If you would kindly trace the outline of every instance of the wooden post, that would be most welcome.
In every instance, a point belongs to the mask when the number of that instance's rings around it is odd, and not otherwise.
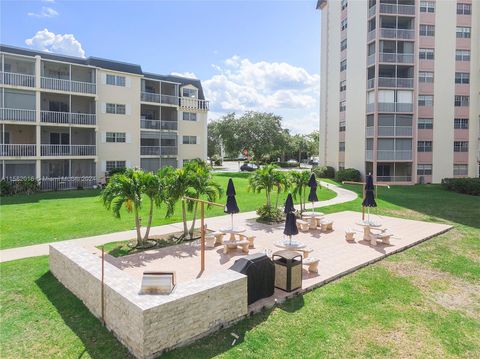
[[[105,325],[105,315],[104,310],[105,306],[104,299],[104,245],[102,245],[102,269],[101,278],[102,276],[101,285],[101,308],[102,324]]]
[[[204,272],[205,268],[205,234],[204,215],[204,203],[202,200],[201,205],[201,272]]]

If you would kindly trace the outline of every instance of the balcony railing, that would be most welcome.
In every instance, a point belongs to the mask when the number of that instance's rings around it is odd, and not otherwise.
[[[365,153],[365,159],[368,161],[373,161],[373,150],[366,150]]]
[[[380,13],[383,14],[389,14],[410,15],[415,15],[415,6],[413,5],[406,5],[388,4],[380,3]]]
[[[27,87],[35,87],[35,75],[26,74],[9,72],[2,72],[0,78],[0,82],[6,85],[20,86]]]
[[[378,86],[381,87],[404,88],[413,88],[413,78],[405,78],[385,77],[380,77],[378,82]]]
[[[376,5],[375,5],[371,7],[370,7],[368,11],[368,18],[369,18],[375,15],[376,13]]]
[[[168,104],[178,106],[179,102],[179,97],[177,96],[161,94],[161,103],[166,104]]]
[[[375,80],[373,77],[372,79],[368,79],[367,82],[367,89],[369,89],[374,88],[375,84]]]
[[[372,126],[370,127],[366,127],[366,137],[373,137],[374,135],[374,127]]]
[[[375,53],[368,55],[367,60],[367,65],[369,66],[375,63],[376,59],[375,58]]]
[[[75,81],[53,78],[45,77],[41,77],[41,88],[61,91],[81,93],[92,94],[96,94],[96,85],[95,83]]]
[[[150,156],[171,155],[177,155],[178,153],[178,147],[176,146],[141,146],[141,155]]]
[[[379,102],[378,105],[378,111],[381,112],[413,112],[413,104],[409,103],[389,103]]]
[[[411,182],[412,180],[412,176],[377,176],[377,182]]]
[[[159,120],[154,120],[142,119],[140,120],[141,128],[144,129],[158,129],[158,131],[161,127],[161,121]]]
[[[36,145],[34,144],[1,144],[0,147],[0,153],[2,157],[29,157],[36,156]]]
[[[373,103],[368,103],[367,106],[367,113],[373,112],[374,110],[375,104]]]
[[[391,136],[408,137],[412,137],[413,133],[412,127],[410,126],[379,126],[378,129],[378,136],[387,137]]]
[[[415,39],[415,31],[410,29],[394,29],[382,28],[380,32],[380,37],[382,38],[397,39],[407,39],[405,40]]]
[[[414,62],[414,56],[413,54],[393,53],[380,53],[379,56],[379,61],[381,62],[394,63],[402,63],[413,64]]]
[[[96,145],[63,145],[41,144],[41,156],[95,156],[96,152]]]
[[[410,150],[377,150],[377,161],[411,161],[412,159],[412,151]]]
[[[161,101],[161,95],[156,93],[142,92],[141,95],[141,99],[142,101],[160,103]]]
[[[193,109],[204,110],[208,111],[209,109],[209,102],[205,100],[202,100],[194,98],[185,97],[181,97],[180,100],[180,106],[187,109]]]
[[[178,122],[176,121],[162,121],[161,124],[161,129],[164,130],[177,130],[178,128]]]
[[[0,110],[0,120],[7,121],[30,122],[34,122],[36,121],[35,110],[20,109],[2,108]]]
[[[370,30],[372,31],[368,32],[367,37],[367,41],[371,41],[371,40],[375,39],[376,34],[376,30]]]
[[[84,125],[96,125],[96,114],[76,113],[65,112],[47,111],[41,111],[41,122],[50,123],[61,124]]]
[[[44,191],[55,190],[62,190],[84,188],[90,188],[97,184],[96,176],[81,176],[79,177],[42,177],[37,179],[39,186],[40,190]],[[23,177],[20,176],[16,177],[6,177],[5,179],[14,184],[27,178],[35,178],[33,177]]]

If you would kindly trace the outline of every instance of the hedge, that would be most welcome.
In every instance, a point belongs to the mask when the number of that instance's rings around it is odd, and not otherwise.
[[[314,167],[312,168],[312,172],[315,173],[316,177],[321,178],[329,178],[333,179],[335,176],[335,170],[333,167],[329,166],[323,166],[321,167]]]
[[[340,182],[345,181],[353,181],[358,182],[361,180],[361,176],[360,171],[357,170],[352,168],[348,168],[346,169],[342,169],[337,171],[335,178],[336,180]]]
[[[480,196],[480,178],[444,178],[441,183],[443,187],[450,191],[454,191],[460,193],[471,195]]]
[[[282,168],[296,168],[300,167],[300,163],[296,162],[295,163],[291,162],[271,162]]]

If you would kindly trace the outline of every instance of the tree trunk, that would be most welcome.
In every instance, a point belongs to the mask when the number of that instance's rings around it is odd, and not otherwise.
[[[136,205],[134,205],[134,212],[136,229],[137,241],[137,246],[141,246],[143,243],[142,236],[141,238],[140,224],[141,226],[139,218],[138,209]]]
[[[153,198],[150,198],[150,203],[149,216],[146,231],[144,238],[144,242],[147,242],[148,238],[149,240],[149,235],[151,227],[153,214],[153,210],[154,202]]]
[[[193,212],[193,216],[191,228],[189,232],[190,236],[190,238],[193,238],[193,235],[195,226],[197,211],[198,202],[195,202]]]
[[[188,234],[187,220],[186,209],[186,205],[184,200],[182,200],[182,212],[183,228],[184,226],[183,233],[184,237],[186,237]]]
[[[281,190],[277,189],[276,204],[275,208],[278,208],[279,195],[280,191]]]

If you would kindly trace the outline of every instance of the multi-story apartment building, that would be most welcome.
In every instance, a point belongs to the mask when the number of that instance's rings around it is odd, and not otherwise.
[[[137,65],[91,57],[87,58],[78,58],[28,50],[9,46],[1,46],[0,105],[1,143],[1,178],[30,176],[43,179],[44,183],[53,182],[60,187],[85,186],[101,180],[110,169],[117,167],[139,167],[150,172],[165,166],[181,167],[184,162],[194,158],[206,159],[208,103],[205,99],[200,80],[146,73]]]
[[[439,182],[445,177],[478,176],[480,155],[479,131],[480,111],[480,1],[464,0],[319,0],[316,8],[321,10],[321,83],[320,128],[320,162],[338,168],[356,168],[364,174],[371,173],[377,181],[404,184]]]

